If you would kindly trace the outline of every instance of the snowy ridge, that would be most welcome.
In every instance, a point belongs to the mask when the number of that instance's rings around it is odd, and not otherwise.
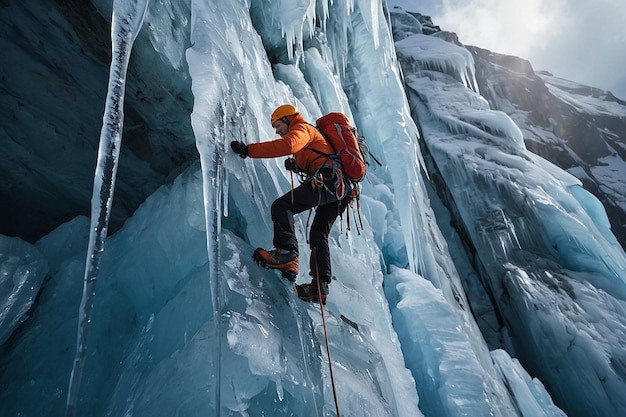
[[[420,34],[415,34],[396,42],[396,50],[403,55],[405,59],[410,57],[415,60],[410,62],[416,64],[406,68],[412,72],[416,72],[422,69],[435,71],[450,75],[462,83],[465,87],[477,90],[474,67],[474,61],[470,52],[466,49],[445,41],[434,36],[427,36]]]
[[[602,115],[609,115],[621,117],[626,117],[626,108],[623,104],[613,101],[600,100],[596,97],[590,96],[585,96],[574,93],[582,87],[579,84],[544,73],[539,72],[538,74],[546,83],[551,93],[565,102],[570,104],[584,113]],[[568,93],[570,91],[573,93]]]

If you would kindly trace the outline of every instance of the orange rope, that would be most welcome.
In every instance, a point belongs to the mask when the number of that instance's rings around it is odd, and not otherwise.
[[[337,417],[340,417],[336,390],[333,371],[331,358],[330,354],[328,337],[326,321],[325,316],[325,312],[324,303],[321,298],[321,291],[317,261],[316,252],[316,248],[313,248],[313,252],[312,256],[315,258],[316,271],[317,287],[322,318],[325,341],[331,380],[331,384],[333,393],[336,410]]]

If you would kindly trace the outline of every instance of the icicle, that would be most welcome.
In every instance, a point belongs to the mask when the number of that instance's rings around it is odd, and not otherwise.
[[[126,74],[133,43],[142,25],[149,0],[142,0],[125,2],[114,0],[111,26],[112,56],[105,110],[100,138],[97,164],[95,173],[91,206],[91,227],[84,279],[83,293],[79,309],[77,337],[77,348],[69,383],[65,415],[69,417],[75,414],[84,365],[86,360],[87,336],[94,303],[96,282],[107,233],[111,209],[123,127],[123,110]]]
[[[215,387],[214,396],[216,417],[221,415],[221,369],[222,365],[221,354],[222,347],[221,326],[222,311],[225,305],[223,279],[221,272],[222,264],[220,242],[222,216],[228,213],[228,203],[227,199],[228,185],[227,176],[224,171],[224,155],[226,151],[227,141],[240,137],[242,133],[242,120],[246,113],[245,102],[241,96],[238,101],[234,99],[230,90],[215,112],[216,125],[212,127],[211,139],[198,144],[203,174],[203,186],[209,272],[214,324],[214,339]]]
[[[214,329],[215,387],[214,395],[216,417],[221,415],[221,346],[222,342],[221,333],[221,315],[224,303],[222,295],[223,291],[220,273],[221,267],[220,255],[221,207],[223,188],[222,176],[223,172],[223,157],[225,150],[224,128],[227,121],[226,111],[223,104],[218,108],[219,114],[216,119],[221,125],[214,127],[211,140],[209,146],[201,151],[201,163],[203,174],[203,187],[207,242],[207,247],[210,285],[213,310]]]
[[[378,48],[380,44],[379,27],[380,13],[382,13],[381,6],[380,2],[376,1],[368,0],[357,0],[360,12],[363,18],[364,23],[371,35],[374,43],[374,48]]]

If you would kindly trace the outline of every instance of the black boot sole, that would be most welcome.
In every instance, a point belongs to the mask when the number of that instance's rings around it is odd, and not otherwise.
[[[315,303],[319,304],[320,300],[320,298],[318,294],[310,295],[305,296],[298,293],[297,286],[293,287],[295,293],[298,298],[304,301]],[[322,298],[322,304],[326,306],[326,303],[327,295],[323,294],[321,298]]]

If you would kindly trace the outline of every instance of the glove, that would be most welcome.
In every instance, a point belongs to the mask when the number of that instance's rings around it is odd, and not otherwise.
[[[297,168],[295,160],[295,158],[289,157],[284,161],[284,165],[286,170],[289,171],[297,172]]]
[[[248,153],[248,146],[242,142],[238,141],[231,141],[230,145],[233,152],[234,152],[240,156],[241,158],[245,158],[249,156]]]

